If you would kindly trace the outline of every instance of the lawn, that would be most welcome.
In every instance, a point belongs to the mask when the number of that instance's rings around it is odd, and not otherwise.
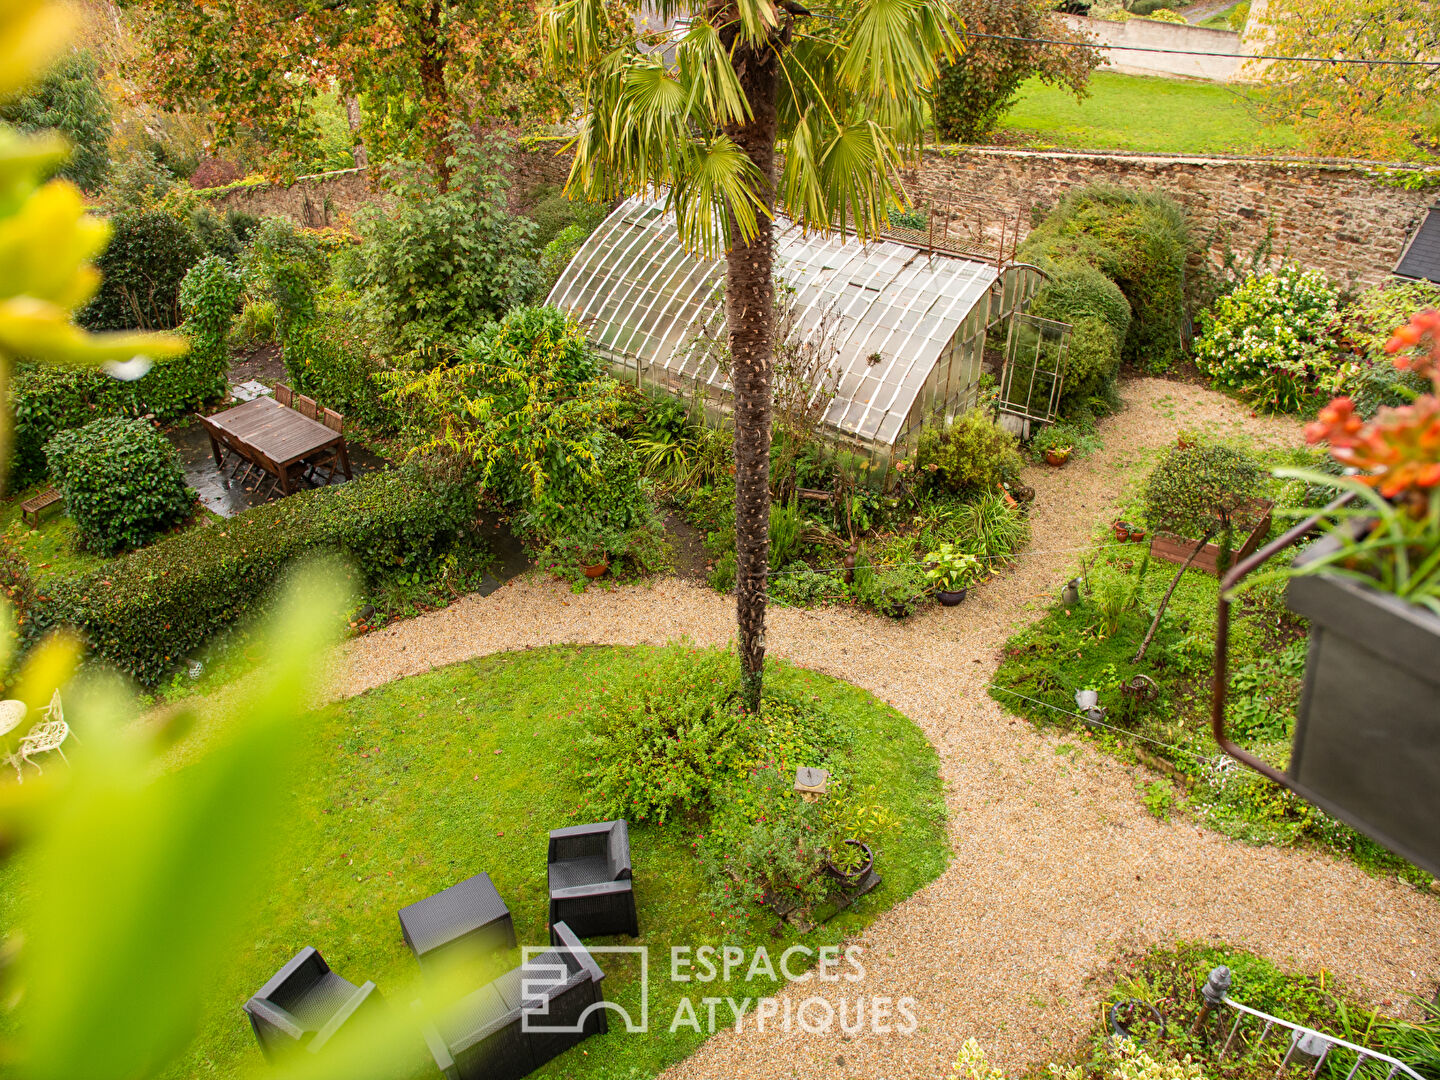
[[[1290,126],[1264,123],[1254,91],[1213,83],[1102,72],[1092,75],[1089,96],[1078,104],[1070,94],[1032,79],[1023,86],[1012,109],[1004,118],[1004,135],[1028,145],[1081,149],[1146,151],[1167,153],[1210,154],[1293,153],[1302,150],[1301,138]]]
[[[588,820],[577,748],[597,686],[639,675],[654,649],[557,647],[478,659],[396,682],[317,714],[293,800],[292,834],[275,845],[275,878],[269,901],[255,917],[252,946],[215,978],[198,1037],[175,1075],[236,1077],[260,1065],[260,1055],[238,1006],[302,945],[316,946],[335,970],[356,983],[372,978],[390,1001],[405,1007],[417,996],[415,962],[401,939],[396,910],[484,869],[511,909],[521,944],[546,942],[546,838],[549,829]],[[799,940],[810,946],[842,942],[883,911],[938,876],[949,857],[937,756],[912,721],[853,686],[771,661],[770,685],[784,694],[813,700],[842,733],[851,776],[859,786],[873,785],[889,815],[873,836],[881,887],[802,939],[792,927],[772,937],[773,917],[724,922],[699,901],[703,875],[691,847],[694,822],[631,827],[632,852],[642,944],[650,947],[650,1035],[626,1035],[621,1024],[553,1061],[539,1076],[650,1077],[691,1052],[705,1037],[688,1027],[668,1033],[679,999],[687,989],[704,1026],[704,995],[758,998],[772,991],[761,978],[750,984],[676,984],[669,982],[669,947],[733,944],[779,953]],[[606,997],[638,1010],[638,961],[601,956]],[[0,879],[0,896],[14,898],[23,869],[12,865]],[[416,1039],[416,1077],[437,1075]],[[0,902],[0,923],[9,923],[9,903]],[[722,1003],[716,1017],[722,1027],[729,1013]]]

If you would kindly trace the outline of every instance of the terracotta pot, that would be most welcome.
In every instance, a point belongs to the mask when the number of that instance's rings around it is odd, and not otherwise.
[[[1070,458],[1070,452],[1064,452],[1053,450],[1047,450],[1045,453],[1045,459],[1048,464],[1052,466],[1057,467],[1064,465]]]
[[[1129,532],[1129,541],[1137,543],[1143,541],[1146,534],[1144,529],[1136,528],[1132,527]]]
[[[590,579],[596,579],[604,575],[607,571],[609,566],[608,561],[603,561],[597,564],[581,566],[586,577]]]
[[[1129,523],[1117,520],[1112,526],[1113,533],[1117,541],[1124,542],[1129,539],[1130,531],[1130,527]]]

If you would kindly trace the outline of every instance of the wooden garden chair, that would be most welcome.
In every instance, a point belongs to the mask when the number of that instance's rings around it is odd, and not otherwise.
[[[303,415],[310,419],[319,421],[321,417],[320,408],[313,399],[305,395],[297,395],[294,400],[296,409]]]
[[[327,486],[332,480],[339,466],[340,449],[338,445],[316,455],[313,459],[307,459],[307,474],[312,480],[316,479],[320,470],[325,470],[324,482]],[[328,408],[323,408],[323,421],[326,427],[338,434],[344,434],[344,416],[336,411]]]
[[[282,406],[291,407],[294,397],[293,390],[286,384],[278,383],[273,387],[274,400]]]

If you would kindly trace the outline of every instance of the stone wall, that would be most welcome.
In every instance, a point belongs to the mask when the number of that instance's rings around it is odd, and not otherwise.
[[[919,167],[907,175],[907,186],[916,201],[954,219],[956,228],[969,230],[980,249],[997,249],[1003,231],[1006,253],[1028,232],[1034,219],[1070,190],[1096,183],[1165,190],[1188,210],[1196,235],[1207,243],[1211,260],[1219,264],[1228,250],[1244,258],[1269,238],[1275,254],[1323,270],[1340,283],[1372,284],[1387,277],[1435,193],[1408,191],[1378,182],[1364,166],[1345,163],[1107,153],[940,147],[927,150]],[[279,214],[313,226],[330,223],[377,199],[365,170],[349,170],[301,179],[289,186],[240,188],[214,197],[213,205],[260,215]],[[556,156],[554,142],[516,151],[511,185],[514,208],[523,209],[523,195],[540,183],[563,184],[569,165],[569,156]]]
[[[210,205],[220,212],[235,210],[259,216],[283,216],[310,228],[337,224],[364,206],[379,202],[383,197],[373,189],[369,169],[350,169],[299,178],[290,185],[261,185],[232,188],[208,197]],[[569,156],[556,156],[559,142],[545,141],[530,147],[517,147],[512,159],[511,186],[512,209],[523,209],[525,194],[542,184],[564,184],[569,168]]]
[[[1269,238],[1275,254],[1321,270],[1340,283],[1372,284],[1387,277],[1427,206],[1435,202],[1435,192],[1408,191],[1378,182],[1363,165],[1322,162],[946,147],[926,151],[920,166],[907,174],[907,186],[918,205],[927,205],[980,232],[992,247],[1004,229],[1006,252],[1029,231],[1033,220],[1068,191],[1094,183],[1165,190],[1187,210],[1197,237],[1206,242],[1212,262],[1220,263],[1227,249],[1246,257]]]

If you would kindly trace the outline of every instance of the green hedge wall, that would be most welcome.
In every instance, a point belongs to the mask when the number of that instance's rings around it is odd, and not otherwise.
[[[58,431],[83,425],[99,418],[115,416],[141,416],[151,412],[162,422],[174,420],[225,392],[228,357],[219,352],[208,355],[194,353],[157,361],[146,375],[132,382],[121,381],[101,372],[25,366],[16,371],[9,388],[14,422],[14,446],[9,477],[9,490],[18,490],[45,477],[46,470],[43,447]]]
[[[26,604],[24,629],[27,642],[54,627],[75,627],[96,656],[133,675],[144,686],[154,686],[212,636],[268,602],[287,565],[304,555],[326,551],[342,554],[371,582],[390,574],[423,567],[454,542],[474,522],[474,485],[432,480],[413,465],[364,475],[346,484],[306,491],[211,525],[190,530],[137,551],[87,576],[49,581],[41,588],[17,579],[12,565],[6,567],[5,590]]]
[[[1185,264],[1193,244],[1183,210],[1166,194],[1095,185],[1066,196],[1020,245],[1019,256],[1044,268],[1049,264],[1063,266],[1084,265],[1093,267],[1116,285],[1130,305],[1132,317],[1124,337],[1123,359],[1152,373],[1164,372],[1183,354]]]

